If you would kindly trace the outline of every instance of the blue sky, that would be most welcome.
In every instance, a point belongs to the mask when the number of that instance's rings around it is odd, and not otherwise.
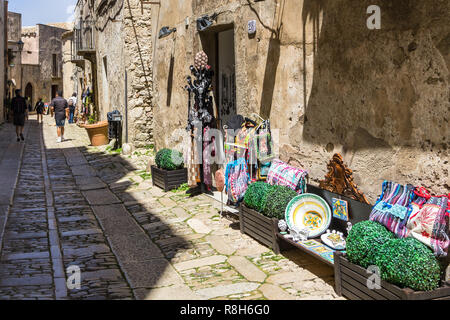
[[[10,0],[8,4],[8,10],[22,14],[22,26],[33,26],[39,23],[45,24],[46,23],[65,22],[72,21],[71,16],[73,13],[73,9],[77,2],[77,0]]]

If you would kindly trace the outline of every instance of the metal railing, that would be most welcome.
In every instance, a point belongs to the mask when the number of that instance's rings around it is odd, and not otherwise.
[[[74,30],[74,34],[73,47],[76,49],[72,52],[75,56],[79,56],[81,51],[91,51],[95,50],[94,23],[93,19],[88,19],[84,20],[80,20]]]

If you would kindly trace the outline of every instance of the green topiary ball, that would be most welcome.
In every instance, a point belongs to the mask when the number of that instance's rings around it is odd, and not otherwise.
[[[439,287],[441,272],[441,267],[432,250],[422,243],[413,238],[405,238],[403,239],[394,239],[390,240],[383,245],[381,247],[376,258],[376,264],[380,269],[382,279],[391,283],[404,287],[408,287],[414,290],[423,291],[430,291]]]
[[[390,240],[395,238],[395,235],[389,231],[382,225],[376,222],[367,220],[357,223],[353,226],[346,240],[346,249],[348,260],[365,268],[371,265],[375,265],[375,260],[378,252],[383,244]]]
[[[265,208],[263,210],[263,214],[268,217],[280,219],[284,219],[285,213],[286,208],[291,200],[298,195],[297,193],[288,187],[275,185],[276,186],[271,186],[267,196]]]
[[[247,207],[255,210],[262,213],[266,204],[267,196],[272,186],[264,182],[256,182],[251,184],[246,191],[244,198],[244,203]]]
[[[175,170],[183,168],[184,166],[183,154],[180,152],[175,150],[167,149],[168,148],[158,151],[155,157],[155,160],[157,167],[166,170]]]

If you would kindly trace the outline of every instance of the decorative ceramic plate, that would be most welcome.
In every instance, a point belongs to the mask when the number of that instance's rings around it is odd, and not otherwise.
[[[331,223],[332,212],[326,201],[322,198],[314,194],[306,193],[293,198],[288,205],[285,212],[285,219],[288,226],[291,229],[295,227],[302,229],[306,227],[310,228],[309,238],[313,238],[318,236],[326,231]]]

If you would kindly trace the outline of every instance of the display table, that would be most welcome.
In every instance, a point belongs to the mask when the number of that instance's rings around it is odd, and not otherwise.
[[[320,237],[301,242],[295,242],[291,239],[287,238],[279,232],[277,231],[278,248],[282,251],[294,247],[310,255],[331,266],[334,265],[334,250],[323,244]],[[307,187],[307,193],[311,193],[322,197],[332,209],[332,198],[348,201],[348,212],[349,218],[348,222],[355,224],[362,221],[368,220],[372,210],[372,206],[355,200],[350,198],[333,193],[308,184]],[[333,217],[329,229],[338,231],[344,233],[346,236],[347,221],[341,220]]]

